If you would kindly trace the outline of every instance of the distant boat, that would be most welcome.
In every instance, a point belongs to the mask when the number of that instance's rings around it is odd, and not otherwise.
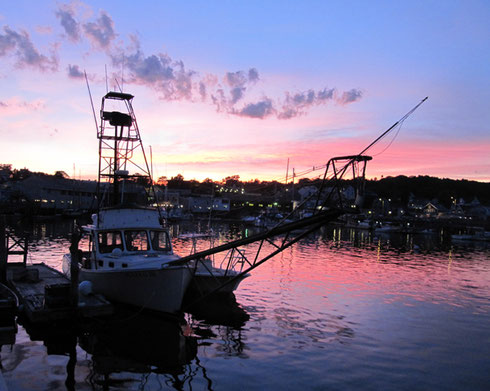
[[[456,241],[490,241],[490,232],[486,231],[482,228],[478,227],[474,227],[470,229],[469,228],[469,232],[461,234],[455,234],[451,235],[451,238]]]
[[[244,223],[254,224],[257,218],[254,216],[245,216],[241,218],[241,221]]]
[[[229,253],[225,257],[228,261],[228,267],[223,267],[217,266],[211,257],[202,259],[195,265],[194,274],[189,287],[190,296],[200,296],[207,295],[211,293],[215,293],[220,295],[233,293],[244,279],[250,276],[251,273],[241,274],[241,266],[243,266],[244,260],[243,256],[244,250],[240,253],[236,253],[233,257]],[[210,248],[212,245],[213,232],[209,231],[204,233],[187,233],[179,235],[179,239],[192,239],[191,255],[197,252],[197,241],[200,239],[210,239]],[[233,279],[229,284],[228,282]]]
[[[393,225],[389,223],[385,223],[383,224],[377,224],[379,225],[375,227],[374,230],[377,233],[397,233],[402,231],[402,229],[401,227],[397,225]]]
[[[210,232],[199,233],[193,232],[188,233],[181,234],[177,237],[180,239],[193,239],[204,238],[208,238],[212,236],[212,233]]]
[[[241,274],[239,270],[235,270],[228,268],[215,267],[211,259],[207,258],[199,262],[195,271],[194,277],[191,281],[189,289],[192,293],[199,295],[206,295],[212,293],[229,295],[234,292],[242,281],[250,276],[250,273]]]

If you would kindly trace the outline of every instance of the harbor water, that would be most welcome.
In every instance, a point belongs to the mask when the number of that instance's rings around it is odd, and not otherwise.
[[[240,285],[233,300],[205,303],[198,309],[184,315],[185,322],[174,321],[141,311],[120,310],[108,321],[95,320],[83,325],[49,325],[41,329],[21,321],[14,339],[1,337],[1,369],[8,390],[361,390],[489,390],[490,383],[490,242],[455,242],[442,231],[412,235],[378,233],[331,226],[311,235],[257,268]],[[61,270],[61,257],[68,250],[73,222],[62,220],[29,225],[30,237],[29,262],[42,262]],[[200,231],[205,228],[196,223],[172,226],[174,250],[181,255],[187,255],[193,248],[204,249],[210,246],[209,239],[178,239],[179,233]],[[216,224],[212,225],[214,245],[253,233],[254,228],[238,224]],[[254,245],[245,250],[253,253]]]

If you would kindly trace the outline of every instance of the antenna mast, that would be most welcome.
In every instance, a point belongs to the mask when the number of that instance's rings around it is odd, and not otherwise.
[[[96,131],[98,132],[98,127],[97,118],[95,112],[93,101],[87,75],[85,71],[84,70],[84,74],[88,91],[91,105],[92,110],[96,127]]]
[[[101,125],[97,136],[99,140],[99,157],[98,192],[99,207],[106,206],[115,206],[121,203],[123,199],[121,188],[127,187],[124,180],[144,179],[148,199],[152,194],[148,188],[153,189],[153,197],[157,198],[153,185],[150,171],[132,104],[133,95],[127,93],[110,91],[102,98],[101,111]],[[110,111],[107,107],[109,102],[123,106],[123,112],[117,111]],[[111,197],[101,198],[101,192],[110,191]],[[136,199],[130,200],[127,190],[123,200],[136,203]],[[142,157],[144,161],[144,165],[139,165],[136,161],[137,156]],[[106,188],[102,187],[102,182],[106,182]],[[129,173],[130,168],[135,172]]]

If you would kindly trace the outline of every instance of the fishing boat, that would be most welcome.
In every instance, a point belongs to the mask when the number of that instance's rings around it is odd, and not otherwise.
[[[173,313],[180,311],[183,298],[194,273],[192,262],[184,265],[170,265],[179,258],[173,251],[169,232],[164,228],[162,214],[158,208],[142,207],[135,203],[141,197],[135,180],[143,180],[151,186],[152,182],[132,104],[133,95],[120,92],[108,92],[102,99],[100,115],[101,120],[100,129],[96,122],[99,144],[99,172],[97,190],[98,212],[92,216],[92,223],[82,227],[82,234],[88,235],[84,248],[78,251],[80,290],[83,294],[92,292],[103,295],[110,301],[162,312]],[[63,256],[63,269],[69,275],[72,253]],[[155,195],[155,190],[151,189],[143,194],[145,201]],[[131,175],[128,170],[133,166],[144,172]],[[135,156],[139,152],[144,164],[137,163]],[[122,111],[109,109],[114,106]]]
[[[201,294],[206,294],[232,279],[237,278],[220,291],[230,293],[236,289],[240,281],[249,275],[236,278],[239,272],[230,268],[224,269],[213,266],[210,259],[193,260],[183,263],[176,263],[181,257],[173,252],[171,237],[164,223],[164,215],[158,206],[149,168],[132,104],[133,95],[120,92],[109,92],[102,98],[100,129],[96,122],[99,144],[99,171],[97,190],[98,212],[92,216],[92,223],[82,227],[82,233],[88,238],[78,260],[78,271],[82,294],[92,292],[103,295],[112,302],[127,304],[140,308],[170,313],[179,312],[191,281]],[[63,256],[63,271],[70,276],[72,253]],[[150,189],[141,196],[134,180],[145,182]],[[143,198],[144,204],[153,201],[157,208],[137,206],[138,198]],[[143,174],[129,174],[130,166],[142,170]],[[109,105],[116,103],[123,111],[108,110]],[[135,158],[137,151],[145,164],[136,163]]]
[[[92,224],[82,227],[83,231],[88,234],[91,247],[88,252],[83,253],[81,266],[79,271],[80,281],[90,281],[89,289],[103,295],[111,301],[127,304],[141,308],[170,313],[177,313],[181,308],[182,301],[193,274],[192,265],[172,266],[168,264],[180,258],[173,252],[169,232],[162,227],[156,210],[129,205],[100,210],[98,214],[94,215]],[[71,260],[71,255],[65,255],[65,265]]]

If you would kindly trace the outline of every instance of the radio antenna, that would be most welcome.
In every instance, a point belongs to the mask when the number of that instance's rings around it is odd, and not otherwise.
[[[84,73],[87,87],[90,99],[91,105],[92,110],[96,127],[97,135],[99,131],[97,120],[93,102],[91,93],[90,89],[87,75],[85,70],[84,69]]]
[[[105,65],[105,73],[106,89],[106,93],[108,93],[108,82],[107,69],[107,65]]]
[[[123,91],[124,83],[124,63],[125,57],[123,53],[122,57],[121,74],[121,92]]]

